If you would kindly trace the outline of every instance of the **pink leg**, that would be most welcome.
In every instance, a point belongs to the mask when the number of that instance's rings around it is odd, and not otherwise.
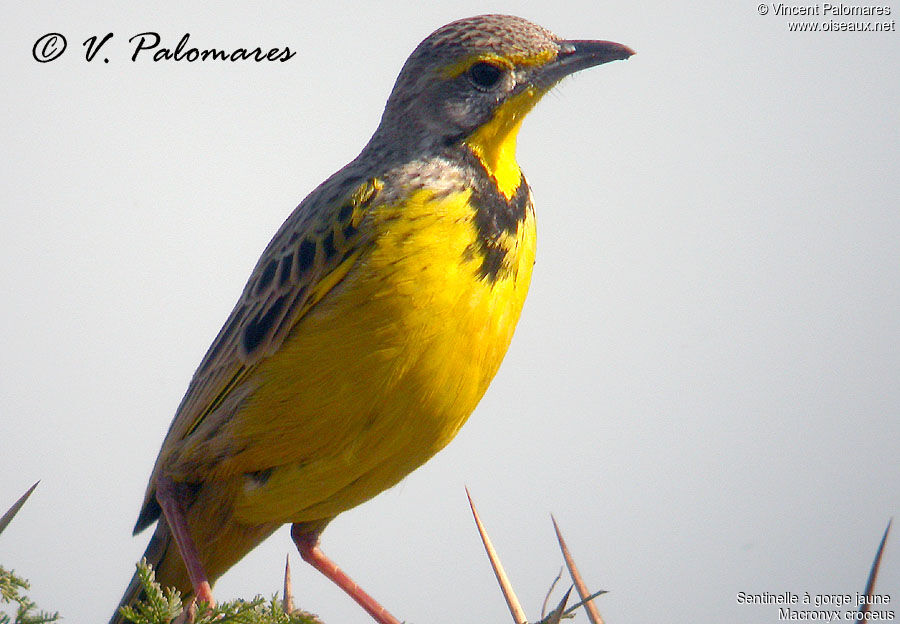
[[[291,534],[294,541],[302,558],[342,589],[380,624],[401,624],[397,619],[361,588],[331,560],[324,554],[318,546],[319,531],[310,532],[304,530],[304,525],[298,524],[292,524]]]
[[[185,517],[185,511],[178,491],[178,487],[172,479],[167,477],[159,477],[157,481],[156,497],[161,507],[187,570],[195,596],[195,600],[208,603],[211,607],[215,605],[211,589],[204,570],[195,544],[190,534]]]

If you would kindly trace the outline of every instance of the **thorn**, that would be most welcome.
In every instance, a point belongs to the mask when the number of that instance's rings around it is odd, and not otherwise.
[[[473,516],[487,554],[515,624],[528,624],[523,610],[514,592],[497,554],[480,519],[467,487],[466,492]]]
[[[570,586],[558,604],[541,624],[559,624],[562,618],[565,614],[565,606],[571,593],[573,587]]]
[[[558,525],[551,513],[551,518],[562,553],[571,577],[577,591],[584,604],[583,605],[592,624],[604,624],[603,620],[599,613],[597,607],[593,604],[591,595],[579,572],[564,540]]]
[[[41,480],[38,480],[16,501],[0,519],[0,532],[1,534],[13,518],[18,512],[33,492]]]
[[[887,538],[891,529],[893,517],[889,521],[882,537],[869,573],[864,594],[867,598],[871,598],[874,594],[874,590]],[[868,621],[867,613],[869,613],[871,605],[868,599],[865,604],[860,605],[859,612],[863,618],[857,618],[858,621]]]
[[[566,611],[563,615],[568,615],[580,608],[586,603],[601,595],[608,593],[608,590],[600,590],[595,592],[583,600],[581,600],[570,607]]]
[[[290,565],[289,554],[286,557],[283,591],[283,598],[282,607],[284,612],[289,615],[294,611],[293,600],[293,596]]]
[[[546,618],[547,610],[547,605],[549,601],[551,595],[557,583],[561,580],[562,573],[562,569],[561,567],[554,580],[552,581],[551,585],[546,594],[541,608],[541,617],[542,621]]]

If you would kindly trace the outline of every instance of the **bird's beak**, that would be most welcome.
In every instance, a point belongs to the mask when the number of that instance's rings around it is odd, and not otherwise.
[[[556,58],[540,67],[533,78],[533,84],[544,90],[549,89],[563,78],[575,72],[588,68],[617,60],[624,60],[635,54],[633,50],[627,46],[616,42],[597,40],[562,40],[558,42],[559,50]]]

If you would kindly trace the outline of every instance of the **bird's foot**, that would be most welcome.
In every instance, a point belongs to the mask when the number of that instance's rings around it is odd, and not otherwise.
[[[368,613],[378,624],[402,624],[365,591],[331,560],[322,551],[318,546],[319,531],[310,532],[304,530],[304,525],[294,523],[291,530],[292,537],[302,558],[342,589]]]

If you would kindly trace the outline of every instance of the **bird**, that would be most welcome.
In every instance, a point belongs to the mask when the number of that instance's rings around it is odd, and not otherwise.
[[[569,74],[635,54],[629,47],[612,41],[563,39],[522,17],[485,14],[455,21],[436,30],[417,46],[401,68],[374,134],[356,158],[321,183],[293,210],[262,253],[237,302],[194,374],[159,450],[133,534],[157,524],[144,555],[162,585],[177,588],[189,600],[214,604],[211,585],[230,567],[285,523],[302,558],[339,586],[380,624],[399,622],[322,552],[318,537],[333,518],[393,486],[448,444],[485,394],[510,344],[529,286],[537,246],[532,192],[516,160],[516,141],[522,121],[543,96]],[[143,595],[136,573],[119,605],[131,605]],[[118,609],[110,624],[123,621]]]

